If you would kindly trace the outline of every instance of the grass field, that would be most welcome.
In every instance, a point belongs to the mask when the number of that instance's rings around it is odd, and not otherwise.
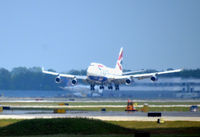
[[[11,124],[13,124],[22,120],[12,119],[0,119],[0,128],[3,127],[7,126]]]
[[[21,136],[19,137],[134,137],[134,134],[126,135],[117,135],[113,134],[105,135],[75,135],[63,134],[60,134],[56,135],[41,135]],[[199,135],[197,134],[188,134],[190,135],[186,134],[169,134],[171,135],[167,134],[169,135],[161,134],[151,134],[151,137],[199,137]],[[10,137],[17,137],[15,136],[7,136]]]
[[[33,135],[29,136],[19,136],[22,137],[134,137],[134,135],[111,135],[113,134],[109,135],[77,135],[63,134],[60,134],[56,135],[35,135],[31,136]],[[15,136],[8,136],[11,137],[17,137]],[[196,137],[198,136],[193,136]],[[176,135],[175,137],[177,137]]]
[[[189,108],[187,107],[149,107],[149,111],[185,111],[183,112],[189,111]],[[67,110],[75,110],[90,111],[101,111],[102,108],[92,107],[83,107],[79,108],[67,108]],[[107,109],[105,110],[107,111],[125,111],[125,107],[102,107]],[[142,108],[137,108],[138,111],[141,111]]]
[[[50,137],[79,137],[83,136],[88,137],[102,137],[106,136],[113,137],[133,137],[134,133],[139,131],[151,133],[151,137],[157,137],[161,136],[168,137],[192,137],[190,136],[196,137],[200,136],[200,122],[186,122],[182,121],[166,122],[163,124],[158,124],[155,122],[149,122],[127,121],[108,121],[106,122],[98,120],[81,119],[81,118],[76,119],[70,118],[65,119],[44,119],[22,120],[0,120],[0,136],[4,137],[7,136],[13,136],[13,135],[25,137],[41,137],[45,136]]]
[[[83,107],[85,106],[81,107],[67,108],[65,108],[63,107],[64,110],[65,109],[68,111],[101,111],[101,109],[104,108],[107,110],[105,111],[125,111],[125,107],[104,107],[100,108],[102,107]],[[149,107],[149,111],[175,111],[184,112],[189,111],[189,107]],[[56,106],[53,108],[34,108],[34,110],[52,110],[58,108]],[[28,108],[29,107],[25,108],[15,108],[12,110],[33,110],[33,108]],[[140,110],[143,108],[139,107],[137,109],[138,111],[142,111]],[[59,107],[60,108],[62,108],[62,107]]]
[[[63,109],[66,109],[68,111],[101,111],[102,108],[105,108],[107,112],[108,111],[125,111],[126,107],[86,107],[82,106],[84,107],[80,107],[66,108],[64,106]],[[190,110],[189,107],[149,107],[149,111],[173,111],[186,112]],[[11,110],[34,110],[32,109],[37,110],[52,110],[58,108],[56,106],[52,108],[28,108],[30,107],[24,108],[14,108]],[[143,109],[141,107],[137,107],[137,110],[140,111]],[[61,107],[59,107],[60,108],[63,108]]]
[[[5,127],[5,123],[0,129],[0,136],[8,136],[15,135],[19,136],[24,135],[43,135],[64,134],[72,134],[79,135],[77,134],[88,135],[93,135],[100,134],[98,135],[109,134],[125,134],[134,133],[134,130],[118,126],[111,123],[107,123],[99,120],[95,120],[79,118],[68,118],[66,119],[41,119],[25,120],[13,121],[13,124],[9,123]],[[9,120],[6,122],[10,122],[13,120]]]

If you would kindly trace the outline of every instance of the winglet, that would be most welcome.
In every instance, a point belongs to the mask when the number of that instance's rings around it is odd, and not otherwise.
[[[54,75],[59,75],[59,73],[48,71],[45,70],[43,66],[42,68],[42,73]]]
[[[42,72],[46,71],[45,70],[44,67],[41,68]]]

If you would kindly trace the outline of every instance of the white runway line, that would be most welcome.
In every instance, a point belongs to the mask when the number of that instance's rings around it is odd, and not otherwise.
[[[157,121],[158,118],[161,118],[159,117],[153,117],[135,116],[73,116],[62,114],[56,114],[52,115],[46,114],[47,115],[41,114],[37,115],[0,115],[0,119],[39,119],[58,118],[82,118],[97,119],[105,121]],[[200,117],[172,117],[168,116],[166,117],[162,117],[165,121],[200,121]]]

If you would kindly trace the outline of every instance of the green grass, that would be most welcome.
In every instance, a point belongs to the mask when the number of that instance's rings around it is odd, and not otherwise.
[[[167,121],[163,124],[157,124],[156,122],[146,121],[141,122],[139,121],[109,121],[109,123],[111,123],[115,125],[119,125],[119,126],[132,129],[150,129],[154,128],[158,129],[167,128],[188,128],[195,127],[200,128],[200,122],[190,121],[191,122],[187,121],[189,122],[183,121]]]
[[[130,121],[109,121],[109,123],[111,123],[115,125],[119,125],[119,126],[127,128],[136,130],[140,130],[153,133],[154,134],[169,134],[167,133],[174,134],[198,134],[200,137],[200,122],[196,122],[176,121],[167,121],[163,124],[159,124],[155,122],[148,122]]]
[[[15,135],[19,136],[24,135],[43,135],[62,134],[84,134],[88,135],[97,134],[125,134],[134,133],[133,129],[124,128],[113,124],[104,122],[99,120],[95,120],[79,118],[67,118],[65,119],[43,119],[23,120],[19,121],[12,124],[7,124],[9,125],[0,128],[0,136],[8,136]]]
[[[64,134],[60,134],[58,135],[42,135],[26,136],[19,136],[22,137],[134,137],[134,135],[130,134],[132,135],[74,135]],[[151,134],[151,137],[199,137],[199,135],[197,134]],[[15,136],[7,136],[10,137],[17,137]]]
[[[152,107],[150,108],[149,106],[149,111],[185,111],[183,112],[189,111],[189,108],[187,107]],[[74,110],[89,111],[101,111],[102,108],[94,107],[82,107],[80,108],[76,107],[78,108],[68,108],[65,110]],[[105,110],[107,111],[125,111],[125,107],[102,107],[107,109]],[[141,108],[137,108],[139,112],[140,110],[141,112]]]
[[[62,103],[67,103],[71,106],[78,105],[84,106],[85,105],[127,105],[127,102],[86,102],[82,101],[84,102],[64,102]],[[43,105],[56,106],[61,103],[53,102],[4,102],[0,103],[0,104],[5,105],[41,105],[41,106]],[[200,102],[137,102],[138,105],[143,105],[144,103],[148,103],[150,105],[195,105],[200,104]]]
[[[57,135],[37,135],[31,136],[33,135],[29,136],[19,136],[22,137],[133,137],[135,136],[131,134],[129,135],[75,135],[63,134],[59,134]],[[197,134],[151,134],[151,137],[199,137],[199,135]],[[17,137],[15,136],[8,136],[11,137]]]
[[[200,122],[190,121],[168,121],[163,124],[157,124],[156,122],[146,121],[147,122],[143,121],[139,122],[141,121],[108,121],[104,123],[108,123],[120,126],[121,127],[133,129],[149,129],[153,127],[158,128],[183,128],[188,127],[186,128],[193,127],[200,127]],[[0,119],[0,127],[5,127],[12,124],[23,121],[25,120],[19,119]],[[75,119],[78,120],[80,119]],[[29,121],[28,119],[27,121]],[[32,121],[31,119],[30,121]]]
[[[79,107],[67,108],[63,107],[64,110],[65,109],[68,111],[101,111],[101,109],[104,108],[107,110],[105,111],[125,111],[126,108],[124,107],[104,107],[100,108],[102,107],[86,107],[82,106],[84,107]],[[190,110],[189,107],[149,107],[149,111],[171,111],[186,112]],[[29,107],[25,108],[14,108],[11,110],[52,110],[57,108],[59,108],[55,106],[54,108],[27,108]],[[138,111],[142,111],[140,110],[143,108],[139,107],[137,109]],[[61,108],[62,108],[62,107],[58,107]]]
[[[133,135],[132,134],[126,135],[114,135],[116,134],[112,135],[113,134],[109,135],[78,135],[64,134],[60,134],[56,135],[32,135],[28,136],[30,135],[26,136],[19,136],[22,137],[133,137]],[[11,137],[17,137],[15,136],[8,136]]]
[[[151,137],[199,137],[200,135],[198,134],[151,134]]]
[[[0,136],[4,137],[9,136],[32,137],[76,137],[115,137],[132,137],[136,131],[142,131],[151,133],[151,137],[157,137],[161,136],[168,137],[196,137],[200,136],[200,122],[192,122],[176,121],[172,122],[168,121],[163,124],[158,124],[155,122],[149,122],[127,121],[108,121],[104,122],[104,121],[88,119],[78,118],[67,118],[63,119],[44,119],[22,120],[16,120],[12,119],[6,120],[0,120]]]
[[[0,119],[0,128],[3,127],[7,126],[11,124],[13,124],[22,120],[10,119]]]
[[[125,105],[128,103],[126,102],[63,102],[69,104],[69,106],[72,106],[79,105],[84,107],[70,108],[65,108],[67,106],[63,106],[66,110],[74,110],[91,111],[101,111],[102,108],[96,107],[85,107],[83,106],[89,105]],[[0,104],[4,105],[21,106],[21,105],[26,106],[31,106],[35,105],[40,106],[54,106],[54,108],[33,108],[36,109],[43,109],[50,110],[58,108],[58,106],[61,107],[63,107],[59,105],[61,103],[51,102],[3,102]],[[189,111],[189,107],[152,107],[148,109],[150,110],[148,111]],[[185,104],[190,105],[195,105],[200,104],[200,102],[145,102],[148,103],[150,105],[181,105]],[[124,111],[125,109],[125,107],[105,107],[107,106],[103,107],[106,108],[107,111]],[[143,102],[138,102],[138,105],[142,105],[145,103]],[[18,109],[33,109],[32,108],[27,108],[29,107],[25,108],[15,108]],[[142,108],[138,108],[139,112],[141,109]]]

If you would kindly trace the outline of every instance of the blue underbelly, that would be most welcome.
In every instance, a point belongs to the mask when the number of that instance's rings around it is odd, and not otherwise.
[[[93,81],[99,82],[103,82],[107,81],[107,77],[97,76],[88,76],[89,79]]]

